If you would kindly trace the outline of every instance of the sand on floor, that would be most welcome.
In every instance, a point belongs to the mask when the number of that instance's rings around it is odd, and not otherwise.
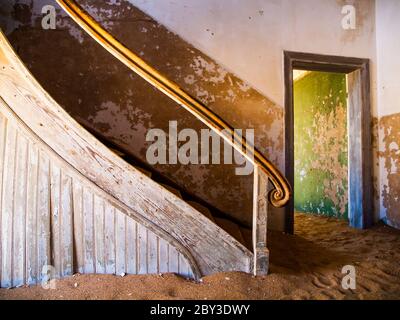
[[[76,275],[56,282],[56,289],[44,289],[40,286],[24,287],[13,289],[0,289],[0,299],[195,299],[199,300],[214,299],[400,299],[400,231],[381,224],[367,230],[350,229],[345,221],[296,213],[295,220],[295,235],[288,235],[277,232],[269,232],[268,241],[270,252],[270,274],[265,277],[256,277],[240,272],[220,273],[202,278],[200,282],[191,281],[172,274],[156,275],[128,275],[123,277],[112,275]],[[343,289],[342,284],[343,275],[342,268],[346,265],[354,266],[356,273],[356,289]]]

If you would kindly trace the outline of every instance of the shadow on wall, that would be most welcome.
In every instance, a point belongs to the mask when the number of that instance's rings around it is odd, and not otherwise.
[[[45,30],[41,29],[41,1],[8,1],[1,13],[2,28],[6,28],[11,43],[33,74],[48,92],[76,119],[144,161],[148,144],[144,139],[149,128],[159,128],[167,132],[169,121],[178,120],[178,129],[191,128],[198,130],[205,127],[191,115],[130,71],[85,34],[78,26],[57,7],[57,30]],[[237,129],[255,129],[255,145],[279,168],[283,169],[283,110],[211,59],[172,33],[126,1],[118,0],[110,2],[84,0],[79,2],[98,21],[120,40],[144,59],[207,105]],[[252,176],[235,176],[233,165],[155,165],[156,169],[185,189],[246,224],[252,225]]]

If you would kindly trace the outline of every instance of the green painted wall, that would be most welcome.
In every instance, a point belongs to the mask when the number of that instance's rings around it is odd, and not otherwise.
[[[345,74],[316,72],[311,72],[294,83],[295,149],[295,163],[294,202],[296,211],[348,219],[348,170],[347,100],[346,79]]]

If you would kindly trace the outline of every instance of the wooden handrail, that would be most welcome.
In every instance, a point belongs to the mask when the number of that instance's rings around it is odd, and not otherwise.
[[[175,83],[164,76],[159,72],[134,53],[110,34],[73,0],[56,0],[61,7],[93,38],[119,60],[140,76],[176,102],[192,114],[198,119],[215,132],[254,165],[259,167],[268,177],[272,183],[273,188],[268,194],[269,202],[276,207],[281,207],[287,204],[291,195],[291,189],[290,185],[286,179],[277,168],[258,151],[255,147],[248,144],[245,138],[237,134],[233,128],[201,102],[186,92]],[[243,145],[246,151],[241,150]]]

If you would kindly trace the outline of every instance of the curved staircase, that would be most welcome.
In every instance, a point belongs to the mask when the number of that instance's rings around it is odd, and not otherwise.
[[[88,128],[86,129],[92,132],[92,134],[117,155],[133,166],[148,177],[157,182],[166,189],[183,200],[197,211],[201,213],[211,221],[219,226],[248,249],[252,251],[252,238],[251,236],[252,230],[239,221],[235,220],[231,217],[203,200],[184,190],[178,185],[164,175],[155,170],[149,165],[143,162],[139,159],[120,149],[120,147],[114,144],[104,137]]]
[[[134,274],[172,272],[193,278],[219,271],[236,270],[251,272],[251,252],[191,206],[140,171],[127,163],[95,138],[69,116],[39,85],[13,51],[5,36],[0,34],[0,138],[2,142],[0,150],[1,221],[0,225],[1,287],[10,287],[40,282],[48,276],[48,269],[56,278],[70,275],[75,272],[90,273]]]
[[[232,146],[243,154],[242,146],[249,150],[244,154],[254,165],[254,197],[253,230],[246,228],[178,187],[146,166],[101,138],[95,137],[73,119],[50,97],[29,72],[12,49],[2,32],[0,38],[0,147],[0,287],[11,287],[37,283],[78,273],[136,274],[174,272],[186,277],[197,279],[205,275],[223,271],[243,271],[262,275],[268,272],[268,250],[266,244],[268,202],[277,207],[285,205],[290,197],[290,186],[278,170],[261,154],[244,140],[233,135]],[[125,64],[189,111],[225,139],[222,130],[233,131],[231,127],[207,108],[149,66],[105,31],[72,0],[58,0],[59,4],[93,37]],[[272,189],[267,186],[270,180]]]

